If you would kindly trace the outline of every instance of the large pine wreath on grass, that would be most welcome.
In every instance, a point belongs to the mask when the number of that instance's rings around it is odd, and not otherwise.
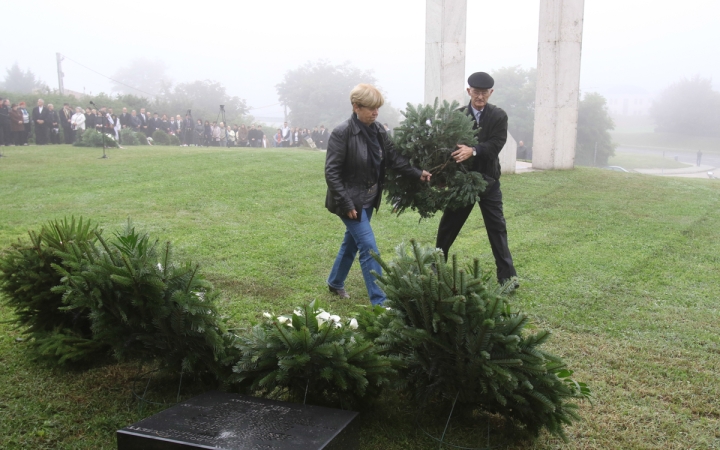
[[[458,109],[460,103],[443,101],[440,106],[437,98],[433,105],[407,105],[407,111],[403,112],[405,118],[395,130],[394,143],[396,150],[406,157],[413,166],[429,171],[433,176],[429,183],[401,176],[389,168],[387,183],[387,198],[399,215],[409,208],[418,212],[422,218],[430,218],[437,212],[447,208],[454,209],[476,203],[487,184],[480,173],[471,171],[474,157],[462,163],[456,163],[451,156],[459,144],[473,146],[477,144],[473,122],[468,116]]]

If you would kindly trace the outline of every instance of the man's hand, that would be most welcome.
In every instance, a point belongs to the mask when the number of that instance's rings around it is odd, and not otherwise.
[[[421,175],[420,177],[420,181],[423,182],[429,182],[431,178],[432,174],[424,170],[423,170]]]
[[[347,211],[347,215],[350,219],[354,220],[357,220],[357,211],[354,209],[348,212]]]
[[[473,156],[474,148],[470,147],[460,144],[458,144],[458,150],[454,151],[451,155],[457,163],[463,162]]]

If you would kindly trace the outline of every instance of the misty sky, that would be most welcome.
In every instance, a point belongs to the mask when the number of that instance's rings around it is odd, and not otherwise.
[[[375,0],[353,1],[331,0],[194,1],[126,0],[115,2],[76,0],[65,2],[28,0],[23,2],[2,2],[4,37],[0,45],[2,70],[17,62],[22,69],[30,69],[52,88],[57,88],[56,51],[109,77],[136,57],[164,60],[173,83],[209,78],[223,83],[231,94],[244,98],[255,108],[278,103],[275,87],[287,71],[311,60],[326,59],[334,63],[348,61],[362,69],[371,69],[393,105],[403,108],[406,102],[418,103],[423,100],[425,0]],[[717,46],[720,41],[720,0],[686,0],[679,2],[664,0],[586,0],[582,55],[581,90],[599,92],[617,86],[638,86],[653,94],[683,77],[696,76],[719,78],[720,68]],[[467,74],[515,65],[536,67],[539,0],[468,0]],[[110,92],[110,81],[68,60],[64,62],[65,88],[83,92]],[[280,116],[282,110],[278,105],[251,111],[255,116]]]

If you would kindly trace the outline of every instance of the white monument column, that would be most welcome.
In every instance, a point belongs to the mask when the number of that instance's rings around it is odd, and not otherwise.
[[[574,164],[577,129],[577,122],[584,8],[584,0],[540,0],[537,75],[532,162],[533,168],[544,169],[572,169]]]
[[[440,101],[445,100],[451,102],[455,100],[463,104],[466,84],[465,79],[465,58],[467,7],[467,0],[426,0],[425,86],[424,103],[432,104],[437,96]]]

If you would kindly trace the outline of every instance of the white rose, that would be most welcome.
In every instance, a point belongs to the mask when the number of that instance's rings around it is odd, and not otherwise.
[[[357,329],[358,329],[358,323],[356,319],[357,318],[352,318],[349,323],[349,327],[354,330]]]

